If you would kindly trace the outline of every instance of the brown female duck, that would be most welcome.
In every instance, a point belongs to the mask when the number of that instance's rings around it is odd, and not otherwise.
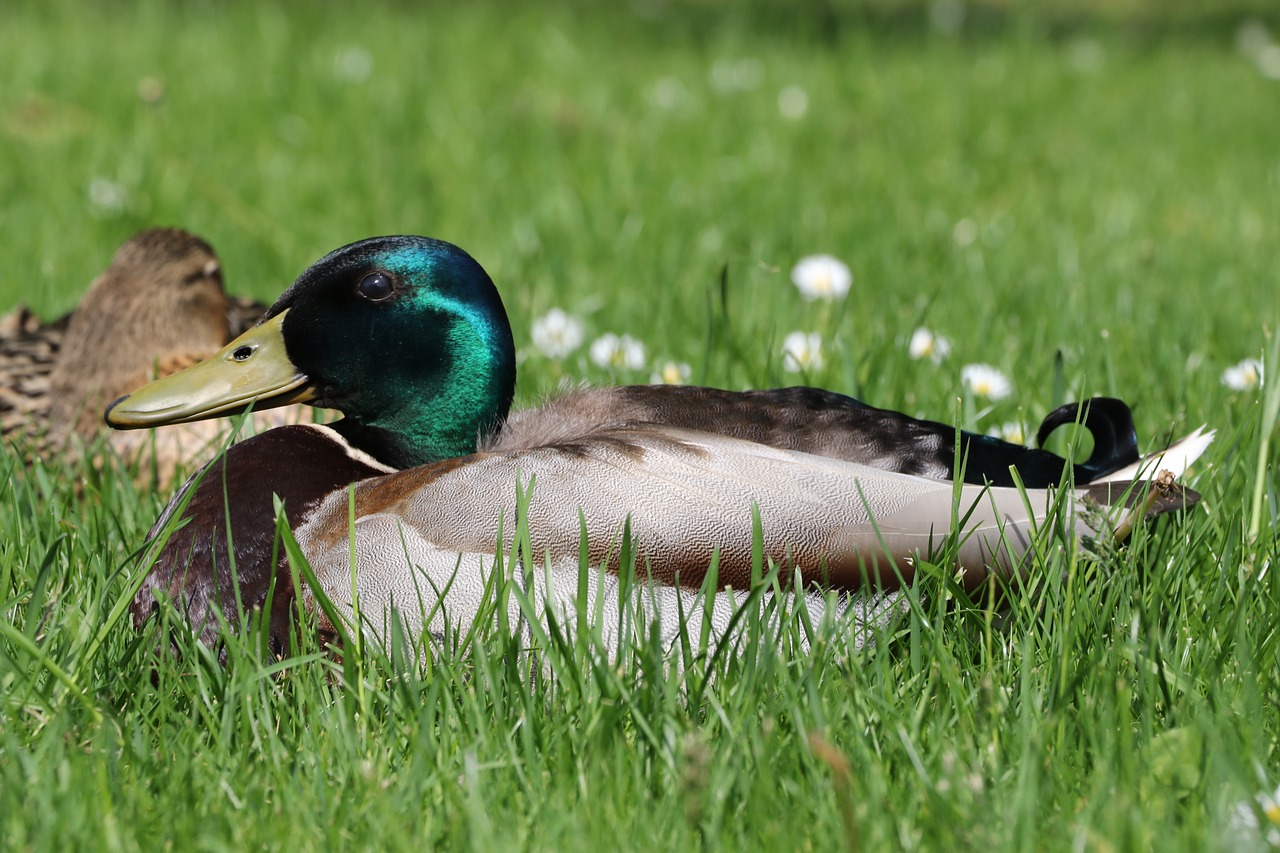
[[[121,245],[107,268],[97,276],[74,311],[46,325],[23,306],[0,318],[0,432],[35,457],[64,449],[73,438],[90,439],[102,432],[101,412],[107,403],[150,379],[174,373],[211,355],[257,320],[266,307],[249,300],[228,297],[224,290],[221,264],[209,243],[183,229],[161,228],[140,232]],[[219,433],[218,429],[184,427],[159,431],[154,445],[163,472],[181,460],[205,451]],[[148,435],[112,433],[111,444],[118,453],[129,456],[152,444]]]

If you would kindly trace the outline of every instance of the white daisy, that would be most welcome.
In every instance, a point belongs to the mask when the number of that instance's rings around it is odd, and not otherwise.
[[[1263,76],[1272,80],[1280,80],[1280,45],[1273,44],[1267,46],[1260,50],[1255,58],[1256,67]]]
[[[1090,38],[1078,38],[1067,48],[1067,61],[1075,72],[1083,74],[1094,73],[1101,69],[1106,59],[1105,49],[1100,42]]]
[[[1241,842],[1241,846],[1251,848],[1256,846],[1260,834],[1271,847],[1280,847],[1280,787],[1269,794],[1265,792],[1256,795],[1255,800],[1266,821],[1264,827],[1260,827],[1254,804],[1246,800],[1237,804],[1230,820],[1230,828],[1237,841]],[[1265,828],[1265,832],[1259,831]]]
[[[849,267],[832,255],[813,255],[801,259],[792,270],[791,278],[803,297],[810,302],[821,298],[828,301],[844,297],[850,289],[853,279]]]
[[[784,358],[784,368],[789,372],[815,371],[821,368],[825,361],[823,352],[821,335],[816,332],[805,333],[798,330],[787,335],[783,342],[782,351]]]
[[[1241,392],[1253,390],[1261,386],[1263,382],[1263,364],[1259,359],[1247,358],[1232,366],[1225,369],[1221,376],[1221,383],[1231,390]]]
[[[363,82],[369,78],[373,70],[373,57],[367,49],[361,46],[350,46],[340,51],[336,56],[334,62],[334,69],[339,77],[353,83]]]
[[[1024,445],[1026,440],[1024,428],[1020,422],[1006,422],[988,431],[989,435],[1017,445]]]
[[[164,99],[165,93],[165,88],[164,83],[161,79],[152,76],[148,76],[140,79],[137,86],[137,93],[139,98],[145,102],[152,104],[158,103]]]
[[[967,217],[959,220],[954,224],[952,231],[952,238],[954,243],[958,246],[963,248],[971,245],[978,239],[978,227],[975,221]]]
[[[124,211],[129,201],[127,191],[120,183],[104,178],[94,178],[88,185],[87,191],[91,212],[98,217],[108,217],[116,215]]]
[[[933,0],[929,9],[929,21],[933,30],[947,36],[953,36],[959,33],[963,27],[966,11],[966,6],[963,0]]]
[[[547,357],[557,359],[563,358],[579,347],[584,341],[584,327],[582,321],[577,318],[567,314],[559,308],[553,308],[532,323],[531,335],[534,345]]]
[[[996,401],[1007,398],[1013,391],[1012,383],[1003,373],[993,366],[985,364],[970,364],[964,366],[961,371],[961,381],[974,395]]]
[[[667,361],[661,365],[659,369],[651,374],[651,384],[683,385],[687,383],[691,376],[691,368],[689,364],[681,362]]]
[[[1273,44],[1271,35],[1265,23],[1257,18],[1249,18],[1240,23],[1236,32],[1236,45],[1241,52],[1250,58],[1254,58],[1265,49]]]
[[[717,94],[726,94],[736,91],[747,91],[757,88],[764,78],[764,64],[755,58],[746,58],[735,60],[722,58],[715,61],[709,70],[708,79],[711,87]]]
[[[910,357],[917,360],[928,357],[937,365],[947,358],[951,351],[951,344],[948,338],[937,335],[931,330],[925,327],[921,327],[914,330],[908,345],[908,349]]]
[[[800,86],[791,85],[784,88],[780,91],[777,100],[778,109],[783,118],[794,121],[801,119],[807,112],[809,108],[809,97],[806,91]]]
[[[590,346],[590,357],[593,363],[602,368],[638,370],[644,368],[645,358],[645,348],[641,342],[627,335],[619,336],[612,333],[606,333],[595,340]]]
[[[687,93],[680,79],[672,76],[667,76],[661,78],[654,83],[650,90],[649,97],[651,103],[656,107],[666,110],[673,110],[686,100]]]

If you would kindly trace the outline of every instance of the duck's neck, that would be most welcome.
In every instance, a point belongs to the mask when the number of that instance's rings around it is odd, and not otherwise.
[[[330,425],[352,445],[385,464],[398,469],[403,469],[476,453],[478,440],[497,431],[505,418],[508,407],[503,407],[499,416],[489,404],[484,407],[485,415],[478,409],[448,408],[443,400],[440,406],[418,406],[420,420],[396,420],[366,424],[349,417]],[[475,404],[473,399],[462,402]]]
[[[385,464],[402,469],[475,453],[479,439],[500,429],[507,416],[514,393],[515,362],[510,330],[505,323],[494,325],[466,321],[450,324],[447,334],[449,340],[418,361],[412,372],[389,371],[381,374],[375,365],[363,382],[362,397],[367,404],[332,426],[349,442]]]

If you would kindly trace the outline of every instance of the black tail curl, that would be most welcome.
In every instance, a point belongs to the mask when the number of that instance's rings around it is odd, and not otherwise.
[[[1085,462],[1075,465],[1076,482],[1089,482],[1137,462],[1140,458],[1135,425],[1130,408],[1123,401],[1114,398],[1097,397],[1084,401],[1064,405],[1046,415],[1037,432],[1035,445],[1042,447],[1051,434],[1061,425],[1078,424],[1088,430],[1093,440],[1093,450]]]
[[[1078,425],[1087,429],[1093,440],[1093,450],[1086,461],[1071,466],[1074,482],[1080,485],[1087,484],[1135,462],[1140,458],[1135,426],[1130,409],[1123,401],[1114,398],[1096,397],[1062,406],[1046,415],[1037,432],[1036,443],[1040,447],[1055,430],[1064,425]],[[1042,449],[1031,449],[992,437],[964,433],[963,448],[964,482],[979,484],[988,483],[994,486],[1012,486],[1016,484],[1008,469],[1012,466],[1017,469],[1022,484],[1028,488],[1044,488],[1060,484],[1069,462],[1061,456]]]

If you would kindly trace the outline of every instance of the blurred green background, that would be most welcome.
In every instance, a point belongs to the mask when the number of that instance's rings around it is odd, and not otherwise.
[[[1280,686],[1274,425],[1257,391],[1224,387],[1223,369],[1262,352],[1280,317],[1280,10],[1274,2],[709,2],[549,3],[5,2],[0,12],[0,310],[24,302],[49,318],[69,309],[125,237],[149,225],[185,226],[220,250],[230,290],[270,301],[325,251],[374,234],[416,232],[460,243],[490,271],[506,299],[521,356],[520,401],[547,394],[564,378],[643,383],[664,359],[690,363],[693,382],[739,388],[805,382],[859,395],[871,403],[987,430],[1091,393],[1132,402],[1144,448],[1205,422],[1220,432],[1194,483],[1206,500],[1184,526],[1167,525],[1117,559],[1047,573],[1048,603],[1014,607],[1007,635],[962,621],[940,578],[894,647],[846,660],[833,654],[755,662],[690,709],[662,676],[643,673],[625,696],[612,669],[534,698],[498,648],[444,666],[419,685],[368,679],[372,719],[319,660],[289,671],[169,665],[156,691],[127,628],[91,642],[119,598],[129,559],[167,496],[74,465],[13,469],[0,544],[0,595],[13,627],[0,648],[0,819],[11,846],[139,849],[176,837],[180,848],[415,846],[639,848],[831,846],[1058,849],[1234,849],[1263,839],[1235,826],[1276,779]],[[582,347],[561,361],[536,351],[530,324],[555,306],[583,319],[588,336],[629,333],[647,346],[644,368],[600,368]],[[796,261],[831,253],[852,268],[853,290],[837,302],[805,302],[789,278]],[[1016,388],[1008,401],[957,405],[962,364],[995,364]],[[794,329],[821,333],[828,360],[807,375],[785,371],[779,344]],[[952,340],[943,363],[911,359],[906,342],[921,324]],[[813,745],[810,732],[825,732],[855,771]]]
[[[182,225],[207,237],[223,255],[230,289],[270,300],[323,252],[367,235],[410,232],[450,239],[472,252],[499,282],[522,344],[529,320],[555,304],[589,318],[589,332],[631,331],[659,355],[694,363],[694,381],[742,386],[780,381],[776,343],[790,328],[820,328],[842,353],[815,382],[835,385],[883,404],[936,409],[956,377],[919,375],[890,357],[918,322],[936,327],[955,342],[955,361],[992,361],[1027,389],[1049,387],[1054,353],[1064,350],[1072,392],[1137,396],[1168,418],[1214,385],[1220,368],[1260,350],[1260,324],[1276,317],[1275,247],[1280,243],[1280,82],[1272,39],[1280,29],[1271,3],[975,4],[942,0],[932,3],[371,4],[363,8],[275,3],[8,3],[0,36],[1,233],[8,251],[0,305],[23,301],[48,314],[65,311],[123,238],[146,225]],[[853,268],[856,287],[836,316],[819,316],[792,291],[787,273],[801,255],[832,252]],[[705,353],[711,299],[726,264],[733,345]],[[525,395],[555,379],[556,368],[526,363]],[[1045,393],[1021,401],[1038,410],[1054,402]]]

